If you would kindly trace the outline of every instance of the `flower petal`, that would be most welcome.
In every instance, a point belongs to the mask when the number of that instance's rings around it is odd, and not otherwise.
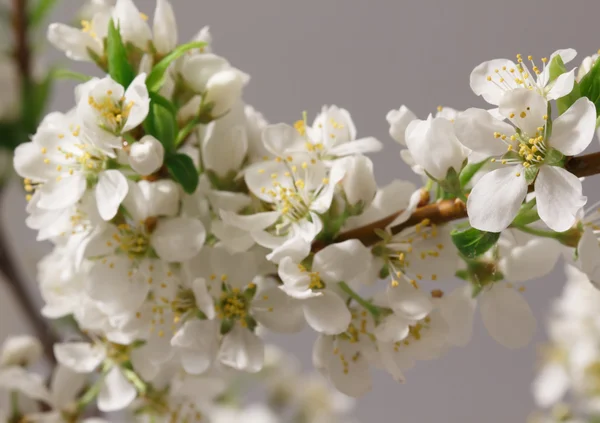
[[[307,323],[317,332],[329,335],[335,335],[346,331],[352,319],[351,314],[342,298],[330,290],[323,290],[323,295],[305,300],[303,302],[304,313]]]
[[[260,291],[252,303],[252,316],[263,326],[272,331],[282,333],[295,333],[301,330],[304,326],[304,317],[301,302],[289,297],[278,287],[274,286]]]
[[[570,383],[570,378],[566,370],[561,364],[550,362],[543,367],[540,373],[538,373],[533,385],[533,391],[536,402],[540,407],[549,407],[561,400],[568,390]]]
[[[169,262],[182,262],[191,259],[199,253],[203,246],[206,236],[206,231],[201,221],[196,219],[180,217],[161,220],[156,229],[152,235],[151,242],[152,246],[160,258]]]
[[[573,90],[575,79],[575,68],[570,71],[562,74],[556,78],[548,92],[546,94],[546,98],[549,100],[555,100],[564,96],[568,95]]]
[[[233,328],[223,339],[219,355],[221,362],[226,365],[245,372],[256,373],[262,369],[264,361],[264,343],[258,336],[249,330],[236,324]]]
[[[392,110],[385,116],[390,126],[389,133],[392,138],[401,145],[406,146],[405,137],[405,133],[407,128],[411,121],[417,119],[416,115],[403,104],[398,110]]]
[[[393,311],[399,315],[412,320],[420,320],[426,317],[433,309],[433,304],[427,295],[404,280],[400,280],[397,286],[389,284],[386,290],[389,303]]]
[[[64,178],[59,181],[48,182],[40,188],[41,196],[38,205],[41,208],[49,210],[53,210],[62,209],[73,205],[79,201],[85,192],[87,184],[85,177],[80,173]]]
[[[91,372],[102,363],[106,356],[105,350],[101,347],[85,342],[74,342],[72,343],[63,343],[54,345],[54,353],[56,358],[59,363],[69,368],[78,373],[89,373]]]
[[[594,136],[596,125],[596,109],[593,103],[586,98],[580,98],[566,111],[560,116],[552,122],[552,133],[548,141],[549,145],[564,154],[570,156],[578,154],[584,151],[590,144]]]
[[[111,412],[121,410],[125,408],[133,402],[137,395],[136,388],[126,379],[121,370],[117,367],[113,367],[109,372],[105,378],[103,386],[98,395],[97,401],[98,409],[103,412]]]
[[[519,88],[506,92],[499,105],[499,112],[506,118],[528,135],[532,137],[538,132],[537,127],[545,127],[546,121],[544,117],[547,113],[547,100],[536,91],[523,88]]]
[[[96,198],[99,212],[102,219],[107,221],[112,219],[117,213],[119,207],[127,195],[129,187],[127,180],[123,174],[117,170],[107,170],[101,173],[100,173],[96,189]]]
[[[578,213],[587,201],[587,197],[582,195],[582,183],[576,176],[564,169],[554,166],[549,166],[545,165],[540,168],[539,173],[535,182],[535,190],[537,201],[537,207],[540,218],[553,230],[558,232],[562,232],[567,230],[575,224]]]
[[[319,277],[327,283],[347,282],[351,282],[362,275],[368,267],[372,256],[370,249],[366,247],[358,240],[354,239],[330,245],[317,253],[314,258],[313,265],[313,270],[319,273]]]
[[[525,179],[525,172],[522,166],[508,166],[493,171],[483,176],[476,184],[468,198],[467,207],[471,226],[480,230],[494,232],[500,232],[508,227],[516,215],[527,193],[527,183]]]
[[[526,300],[515,290],[501,283],[497,283],[490,289],[485,291],[481,294],[480,307],[483,322],[490,335],[499,343],[505,347],[513,349],[520,348],[528,344],[533,336],[536,326],[536,322],[532,312]]]
[[[472,297],[470,285],[466,284],[457,288],[449,295],[442,298],[439,308],[442,316],[448,324],[450,332],[448,336],[449,340],[453,345],[460,346],[464,346],[468,344],[472,336],[476,304],[476,300]]]
[[[495,73],[496,69],[515,69],[516,65],[511,61],[506,59],[497,59],[489,61],[483,62],[474,69],[470,76],[470,87],[476,95],[481,96],[489,103],[495,105],[499,104],[505,92],[518,87],[513,78],[505,78],[505,81],[501,83],[499,81],[502,76]]]
[[[510,124],[497,119],[490,113],[483,109],[471,108],[459,114],[454,125],[457,137],[462,144],[468,148],[476,152],[485,154],[487,156],[498,156],[507,152],[507,143],[501,139],[494,136],[495,132],[509,136],[514,132],[514,128]]]
[[[289,125],[280,122],[279,124],[269,125],[264,128],[262,134],[262,140],[264,145],[268,151],[278,157],[284,156],[287,151],[293,151],[301,149],[303,146],[302,138],[296,129]]]

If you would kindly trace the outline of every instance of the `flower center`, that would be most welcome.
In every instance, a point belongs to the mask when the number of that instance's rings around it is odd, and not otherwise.
[[[137,227],[133,227],[126,223],[117,226],[118,231],[119,232],[113,235],[114,240],[118,243],[119,250],[124,253],[133,258],[137,258],[146,256],[150,247],[150,242],[147,234],[143,226]]]
[[[243,292],[237,288],[235,288],[230,291],[222,293],[219,301],[216,305],[216,310],[218,315],[221,319],[234,320],[244,320],[248,314],[249,302]]]
[[[112,90],[108,90],[105,96],[97,98],[91,95],[88,98],[89,105],[98,112],[100,120],[99,125],[104,129],[114,134],[119,134],[125,123],[134,105],[133,101],[126,103],[125,97],[115,100]]]

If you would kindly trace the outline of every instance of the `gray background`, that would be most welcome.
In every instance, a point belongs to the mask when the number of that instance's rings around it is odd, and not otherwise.
[[[360,135],[373,135],[386,143],[386,149],[374,157],[378,180],[382,185],[397,177],[417,180],[399,159],[397,146],[389,139],[385,117],[388,110],[406,104],[422,118],[441,104],[461,109],[485,104],[469,90],[468,77],[473,67],[485,60],[498,57],[513,58],[516,53],[531,54],[538,58],[549,55],[557,48],[573,47],[581,53],[577,61],[600,48],[598,25],[600,6],[599,0],[546,1],[520,0],[423,0],[419,1],[343,0],[272,0],[220,1],[173,0],[177,14],[181,41],[190,38],[202,25],[211,25],[215,50],[253,77],[244,97],[272,122],[295,122],[306,109],[312,117],[324,103],[344,106],[352,113]],[[507,350],[496,344],[487,334],[478,317],[473,341],[467,347],[454,349],[442,360],[421,363],[407,374],[407,383],[399,386],[383,373],[377,373],[373,391],[358,402],[356,416],[364,422],[397,422],[494,423],[523,422],[533,407],[530,391],[536,360],[537,343],[544,341],[543,319],[551,299],[559,294],[564,278],[560,268],[551,277],[529,283],[526,295],[540,323],[534,344],[518,351]],[[34,263],[48,247],[34,242],[34,234],[23,226],[24,201],[16,183],[2,212],[15,243],[15,251],[30,276],[34,274]],[[14,308],[10,298],[0,292],[0,338],[26,328],[26,323]],[[309,369],[313,335],[307,332],[301,336],[278,337],[278,342],[301,357]],[[72,92],[67,85],[61,85],[52,108],[64,110],[72,105]],[[54,16],[56,20],[68,20],[79,1],[65,0]],[[138,0],[141,9],[151,15],[154,1]],[[61,58],[54,52],[48,52],[52,58]],[[597,200],[588,190],[591,202]]]

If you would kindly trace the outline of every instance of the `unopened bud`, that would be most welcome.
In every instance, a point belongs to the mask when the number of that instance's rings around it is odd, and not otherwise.
[[[208,80],[206,87],[206,92],[205,103],[211,106],[211,116],[218,117],[224,114],[230,110],[234,104],[236,104],[241,97],[243,88],[249,79],[248,75],[234,68],[230,68],[216,73]]]
[[[164,158],[164,148],[160,142],[152,136],[147,135],[143,137],[140,141],[131,145],[129,156],[129,165],[138,173],[144,176],[149,175],[157,171],[162,166]]]
[[[373,162],[368,158],[361,155],[346,157],[347,165],[347,170],[342,182],[342,186],[349,204],[354,206],[360,203],[363,207],[368,207],[371,203],[377,191],[377,187],[373,171]]]
[[[37,361],[41,358],[43,350],[40,341],[32,336],[25,335],[21,336],[16,336],[8,338],[4,343],[0,355],[0,366],[27,366]]]

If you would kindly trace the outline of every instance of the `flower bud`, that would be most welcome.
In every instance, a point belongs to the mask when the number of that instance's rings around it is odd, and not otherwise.
[[[461,144],[455,134],[453,123],[442,117],[432,118],[431,116],[426,120],[415,120],[408,125],[406,132],[406,143],[409,150],[415,163],[420,166],[435,179],[444,181],[449,171],[452,167],[457,173],[461,170],[463,162],[467,156],[467,151]]]
[[[205,103],[212,104],[211,115],[217,117],[229,111],[234,104],[236,104],[241,97],[243,87],[248,82],[249,76],[234,68],[230,68],[216,73],[208,80],[206,87],[206,94]]]
[[[345,177],[342,181],[342,186],[349,204],[353,206],[360,204],[364,207],[368,207],[371,203],[377,191],[377,187],[373,171],[373,164],[371,160],[365,156],[361,155],[357,155],[346,158],[347,164]]]
[[[140,141],[131,145],[129,156],[129,165],[138,173],[144,176],[149,175],[157,171],[162,166],[164,158],[164,148],[160,142],[152,136],[146,135]]]
[[[10,337],[4,342],[0,356],[0,367],[5,366],[27,366],[37,361],[41,358],[43,350],[42,346],[38,339],[27,335]]]
[[[389,132],[391,137],[397,142],[402,145],[406,145],[405,138],[405,132],[408,126],[411,122],[417,118],[415,114],[405,106],[403,105],[397,110],[393,110],[389,112],[386,117],[387,122],[390,126]]]
[[[173,9],[171,3],[166,0],[157,0],[153,27],[154,41],[154,46],[159,54],[165,55],[172,51],[177,45],[177,26]]]

